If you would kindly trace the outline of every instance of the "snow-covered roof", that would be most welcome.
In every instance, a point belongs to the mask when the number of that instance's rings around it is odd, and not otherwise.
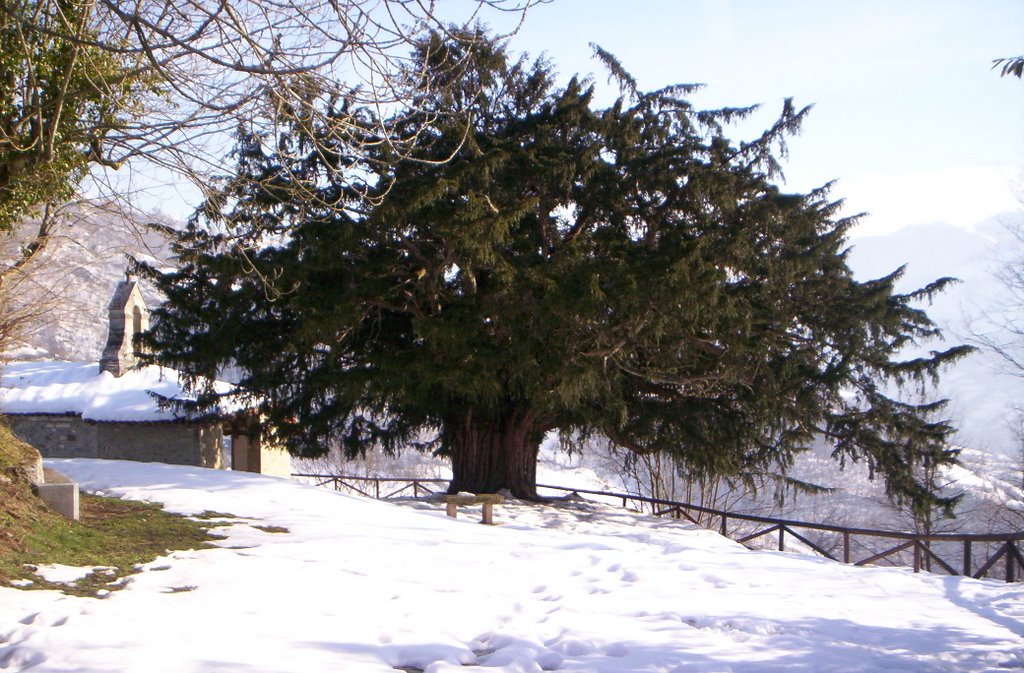
[[[151,392],[171,399],[188,399],[179,380],[179,374],[176,370],[154,366],[148,366],[130,370],[120,377],[115,377],[108,372],[100,372],[98,362],[39,361],[35,362],[14,362],[7,365],[0,376],[0,412],[8,414],[80,414],[84,420],[104,422],[138,422],[171,421],[183,418],[183,414],[167,409],[160,409]],[[230,384],[217,382],[218,389],[224,392],[230,391]],[[222,412],[227,413],[235,410],[224,408]]]

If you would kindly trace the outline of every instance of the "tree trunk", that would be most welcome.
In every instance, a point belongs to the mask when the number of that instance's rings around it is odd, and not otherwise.
[[[447,448],[451,459],[453,475],[448,492],[495,493],[506,488],[515,497],[527,500],[539,500],[536,490],[536,466],[539,446],[544,434],[535,413],[513,409],[493,416],[478,415],[472,409],[447,421],[445,431]]]

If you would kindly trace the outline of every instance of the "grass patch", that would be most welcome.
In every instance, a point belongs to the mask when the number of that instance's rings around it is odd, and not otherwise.
[[[102,595],[125,586],[127,576],[135,572],[135,565],[149,562],[169,551],[205,547],[214,539],[209,530],[215,523],[163,512],[159,505],[80,494],[80,522],[68,521],[46,506],[32,491],[22,467],[38,460],[38,451],[16,438],[4,424],[0,422],[0,586],[13,586],[11,582],[32,583],[19,588],[38,589],[57,589],[73,595]],[[77,567],[107,567],[71,584],[47,582],[33,572],[34,566],[59,564]],[[205,518],[236,518],[231,515],[207,512]]]
[[[116,590],[125,584],[120,579],[134,572],[135,565],[149,562],[168,551],[206,547],[215,538],[209,533],[210,524],[162,511],[159,505],[82,494],[80,504],[80,522],[71,522],[51,511],[29,491],[27,485],[0,484],[0,550],[0,584],[9,586],[15,580],[32,580],[33,584],[25,588],[57,589],[72,595],[95,595],[101,591]],[[73,584],[46,583],[28,567],[54,563],[78,567],[89,566],[107,566],[115,570],[95,572]]]
[[[272,533],[276,534],[285,533],[290,533],[290,530],[288,528],[279,526],[271,525],[255,525],[254,528],[267,533]]]
[[[209,510],[207,510],[195,515],[188,517],[194,520],[206,521],[222,519],[229,519],[238,520],[241,518],[231,514]]]

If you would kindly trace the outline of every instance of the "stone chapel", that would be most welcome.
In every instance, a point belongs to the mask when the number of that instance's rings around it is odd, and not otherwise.
[[[96,458],[160,462],[288,476],[291,464],[287,453],[268,441],[256,414],[247,408],[226,405],[215,413],[193,418],[159,404],[157,396],[179,400],[188,395],[178,380],[178,372],[157,366],[139,366],[134,336],[149,328],[149,310],[138,282],[128,279],[119,283],[108,306],[108,340],[98,363],[52,361],[10,362],[0,376],[0,411],[16,436],[37,448],[45,458]],[[218,382],[217,386],[230,392],[230,384]]]

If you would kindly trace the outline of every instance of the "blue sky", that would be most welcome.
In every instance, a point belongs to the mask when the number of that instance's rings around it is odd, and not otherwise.
[[[511,45],[512,50],[548,55],[565,81],[574,73],[593,74],[606,103],[615,95],[589,45],[594,42],[616,55],[647,90],[681,82],[700,82],[707,86],[693,101],[702,106],[762,104],[761,114],[735,132],[737,137],[751,137],[770,124],[785,98],[814,107],[800,135],[789,142],[790,157],[785,166],[786,188],[802,192],[836,179],[833,195],[846,201],[846,214],[869,213],[853,234],[887,233],[909,225],[942,222],[968,228],[992,216],[1013,212],[1024,220],[1024,83],[990,69],[993,58],[1024,54],[1024,0],[559,0],[533,7]],[[184,220],[200,199],[193,188],[182,184],[156,191],[157,208]],[[464,19],[469,0],[447,0],[441,5]],[[509,28],[500,21],[510,17],[491,11],[482,16],[496,31]],[[141,173],[127,177],[145,187],[148,179]]]
[[[836,179],[835,196],[847,199],[848,212],[869,212],[858,233],[880,233],[913,224],[941,221],[967,227],[993,215],[1020,208],[1024,197],[1024,81],[1001,77],[989,67],[993,58],[1024,54],[1024,2],[1019,0],[818,2],[809,0],[558,0],[534,8],[511,43],[514,50],[548,54],[562,75],[593,73],[601,85],[605,80],[588,44],[594,42],[616,55],[647,89],[678,82],[701,82],[708,86],[694,101],[705,106],[762,103],[761,127],[769,123],[785,97],[814,107],[801,135],[790,142],[790,157],[786,167],[787,187],[802,190]],[[747,137],[758,130],[749,126],[736,132]]]

